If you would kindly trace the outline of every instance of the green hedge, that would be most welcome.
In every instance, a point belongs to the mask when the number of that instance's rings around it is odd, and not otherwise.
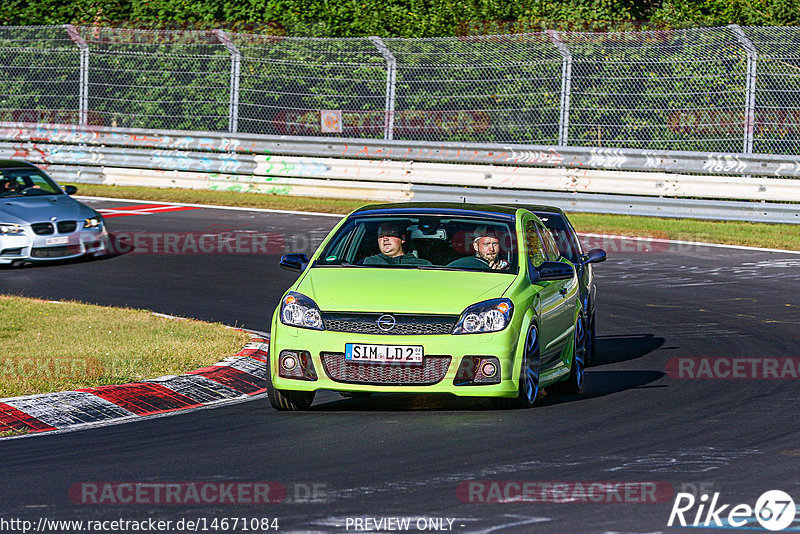
[[[377,35],[385,37],[427,37],[487,33],[515,33],[553,27],[580,30],[642,29],[642,20],[657,27],[717,26],[735,23],[742,25],[800,25],[800,0],[695,0],[687,1],[569,0],[565,1],[525,0],[516,3],[497,0],[270,0],[260,2],[233,0],[222,2],[215,0],[6,0],[0,4],[0,25],[29,25],[75,23],[117,23],[161,25],[201,23],[210,26],[239,27],[246,33],[259,23],[266,30],[276,33],[338,37]]]

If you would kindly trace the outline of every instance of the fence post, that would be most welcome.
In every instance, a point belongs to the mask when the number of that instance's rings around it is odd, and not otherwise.
[[[755,121],[755,104],[756,82],[758,53],[752,42],[745,34],[739,25],[733,24],[728,26],[733,32],[739,42],[745,50],[747,54],[747,72],[746,93],[744,127],[744,146],[743,150],[745,154],[750,154],[753,152]]]
[[[63,25],[70,38],[78,47],[80,51],[79,88],[79,125],[83,127],[87,125],[88,119],[88,78],[89,56],[89,47],[74,25],[70,24]]]
[[[562,78],[560,108],[558,146],[567,146],[569,138],[568,134],[569,128],[570,103],[571,91],[572,65],[572,57],[569,49],[555,30],[546,30],[551,41],[562,56]]]
[[[388,48],[380,37],[371,35],[370,39],[378,49],[386,60],[387,64],[386,95],[385,107],[384,140],[392,140],[393,136],[395,109],[396,71],[396,60],[390,49]]]
[[[225,31],[221,29],[216,29],[214,33],[222,44],[224,45],[231,55],[230,89],[229,90],[229,132],[234,133],[238,132],[239,98],[239,89],[241,65],[241,53],[227,35]]]

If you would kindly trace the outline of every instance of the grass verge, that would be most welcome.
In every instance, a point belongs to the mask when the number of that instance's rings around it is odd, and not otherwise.
[[[726,221],[708,221],[693,219],[669,219],[616,215],[605,215],[581,213],[570,213],[570,219],[579,232],[651,237],[656,238],[737,245],[792,250],[800,250],[800,233],[796,224],[772,224]]]
[[[784,225],[742,222],[708,221],[693,219],[669,219],[633,216],[578,213],[570,213],[570,217],[578,232],[652,237],[681,240],[795,250],[800,250],[800,233],[795,225],[788,224]],[[79,187],[81,195],[129,198],[133,199],[290,210],[345,214],[369,202],[364,200],[330,199],[219,191],[180,189],[169,189],[86,184],[73,184]]]
[[[156,316],[149,311],[96,306],[75,302],[51,302],[14,296],[0,295],[0,367],[3,379],[0,383],[0,398],[131,382],[165,375],[178,374],[215,363],[238,352],[250,338],[248,334],[219,325],[192,320],[169,319]]]

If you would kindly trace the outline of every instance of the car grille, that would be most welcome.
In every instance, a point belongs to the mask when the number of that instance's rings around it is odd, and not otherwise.
[[[54,233],[54,226],[48,222],[42,223],[34,223],[30,225],[34,233],[38,235],[49,235]]]
[[[451,334],[458,320],[458,316],[452,315],[416,315],[392,314],[396,322],[394,327],[386,331],[378,328],[378,319],[388,314],[370,313],[333,313],[327,312],[322,315],[325,330],[330,331],[363,334],[392,335],[442,335]]]
[[[31,257],[38,258],[56,258],[76,255],[81,253],[81,249],[79,245],[68,245],[64,246],[58,246],[38,248],[33,248],[31,251]]]
[[[350,363],[346,362],[344,353],[321,352],[321,357],[325,373],[334,381],[355,384],[392,385],[433,385],[444,379],[450,364],[451,356],[424,356],[423,366]]]
[[[77,227],[77,221],[58,221],[57,226],[58,232],[63,234],[66,233],[70,233],[75,231]]]

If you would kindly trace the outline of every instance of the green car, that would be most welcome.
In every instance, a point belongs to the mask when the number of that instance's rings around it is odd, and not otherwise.
[[[280,410],[302,410],[310,408],[317,390],[331,390],[353,395],[367,395],[374,392],[433,393],[490,398],[500,408],[528,408],[535,403],[539,391],[578,393],[584,378],[586,317],[582,308],[575,266],[561,255],[552,236],[538,217],[528,209],[490,205],[433,203],[368,205],[348,215],[331,231],[310,260],[302,253],[282,256],[281,267],[302,273],[284,296],[272,319],[269,355],[268,396],[273,407]]]

